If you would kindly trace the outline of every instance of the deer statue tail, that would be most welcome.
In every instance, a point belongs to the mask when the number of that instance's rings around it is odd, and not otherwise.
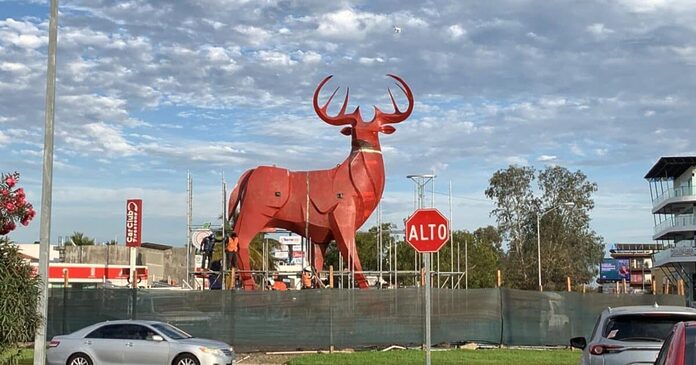
[[[236,210],[241,200],[247,185],[248,180],[250,176],[254,169],[250,169],[243,173],[234,188],[230,196],[227,214],[228,214],[227,219],[236,222],[237,214]],[[234,224],[231,225],[234,227]]]

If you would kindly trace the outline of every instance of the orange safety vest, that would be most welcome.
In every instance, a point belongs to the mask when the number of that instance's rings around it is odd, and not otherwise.
[[[287,289],[287,287],[285,283],[281,281],[277,280],[275,280],[273,285],[272,288],[274,290],[282,291],[286,291]]]
[[[229,237],[227,242],[226,249],[227,252],[237,252],[238,248],[238,237]]]

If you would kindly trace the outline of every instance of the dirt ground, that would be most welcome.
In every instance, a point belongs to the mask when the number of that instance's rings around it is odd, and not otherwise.
[[[258,352],[254,353],[237,353],[236,356],[237,364],[242,365],[282,365],[286,363],[291,359],[300,355],[275,355],[267,354],[263,352]]]

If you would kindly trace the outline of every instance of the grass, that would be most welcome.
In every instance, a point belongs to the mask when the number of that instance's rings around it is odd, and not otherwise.
[[[435,351],[431,352],[432,363],[440,365],[454,364],[485,365],[505,365],[509,364],[522,365],[577,365],[582,352],[565,350],[523,350],[501,349],[487,349],[485,350],[463,350]],[[400,350],[387,352],[369,351],[350,353],[316,354],[297,357],[289,361],[288,365],[318,365],[322,364],[343,365],[375,364],[386,365],[423,365],[425,356],[424,352],[417,350]]]
[[[18,365],[29,365],[33,364],[33,349],[23,349],[20,353]],[[0,354],[0,364],[5,364],[9,358],[10,352],[15,353],[16,349],[14,349],[7,352]]]

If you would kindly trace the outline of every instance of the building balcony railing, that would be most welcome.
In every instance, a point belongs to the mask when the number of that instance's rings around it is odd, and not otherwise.
[[[665,191],[656,197],[652,200],[653,206],[655,206],[663,202],[668,199],[676,197],[693,196],[696,200],[696,187],[692,186],[686,186],[684,187],[672,188]]]
[[[654,234],[653,239],[657,240],[660,239],[672,239],[664,237],[666,234],[684,232],[691,232],[696,231],[696,217],[693,215],[687,215],[685,216],[680,216],[672,217],[662,222],[654,227]]]

